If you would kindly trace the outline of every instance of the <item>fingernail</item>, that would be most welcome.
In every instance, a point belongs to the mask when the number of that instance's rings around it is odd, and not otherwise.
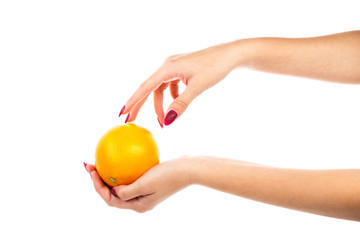
[[[86,170],[87,171],[86,165],[87,167],[87,163],[83,162],[84,166]]]
[[[178,115],[176,111],[172,110],[168,112],[165,118],[164,123],[167,126],[171,124],[177,117]]]
[[[161,123],[158,117],[157,119],[161,128],[163,128],[163,124],[161,124]]]
[[[130,113],[129,113],[126,118],[125,122],[126,124],[130,116]]]
[[[116,192],[114,188],[113,189],[112,187],[111,192],[114,196],[118,197]]]
[[[121,110],[119,114],[119,118],[121,116],[124,111],[126,106],[124,105]]]

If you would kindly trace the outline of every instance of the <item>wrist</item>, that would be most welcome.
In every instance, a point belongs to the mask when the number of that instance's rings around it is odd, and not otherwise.
[[[202,167],[204,164],[204,157],[187,156],[183,156],[178,159],[176,159],[177,163],[177,167],[175,168],[179,170],[179,178],[182,179],[182,180],[184,187],[195,184],[200,184],[201,172],[203,171]]]
[[[200,185],[206,185],[207,180],[206,179],[210,176],[208,176],[210,171],[211,173],[212,164],[209,163],[213,162],[210,160],[214,157],[204,156],[194,156],[190,157],[187,157],[184,162],[187,168],[187,176],[189,180],[189,185],[195,185],[193,184]]]
[[[238,40],[236,41],[230,42],[218,45],[205,49],[205,52],[207,52],[207,58],[212,60],[210,62],[216,62],[221,68],[224,72],[228,73],[237,68],[246,65],[251,54],[247,45],[249,45],[247,40]]]
[[[183,156],[178,158],[171,161],[174,165],[173,164],[174,167],[172,171],[174,177],[176,175],[177,182],[184,188],[190,185],[194,184],[192,179],[194,174],[193,175],[194,169],[194,165],[193,157],[187,156]]]
[[[233,60],[233,65],[234,69],[237,68],[245,68],[252,67],[252,66],[256,60],[259,47],[260,39],[240,39],[242,40],[238,40],[229,43],[231,51],[231,55],[230,55]]]

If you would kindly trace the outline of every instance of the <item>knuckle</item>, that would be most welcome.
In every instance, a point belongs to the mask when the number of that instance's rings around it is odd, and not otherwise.
[[[165,63],[173,62],[177,59],[175,58],[179,55],[172,55],[170,56],[165,59]]]
[[[126,193],[126,192],[122,190],[123,191],[119,191],[118,190],[117,195],[121,200],[126,199],[127,194]]]
[[[184,101],[180,99],[176,99],[174,102],[174,104],[175,108],[181,110],[179,111],[184,112],[188,106],[188,104]]]
[[[157,94],[163,95],[164,90],[166,90],[169,85],[169,83],[163,83],[155,90]]]

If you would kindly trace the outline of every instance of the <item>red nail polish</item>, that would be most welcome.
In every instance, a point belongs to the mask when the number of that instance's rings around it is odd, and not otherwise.
[[[121,116],[124,111],[126,106],[124,105],[121,110],[119,114],[119,118]]]
[[[85,168],[87,171],[86,165],[87,167],[87,163],[83,162]]]
[[[157,119],[161,128],[163,128],[163,124],[161,124],[161,123],[158,117]]]
[[[118,197],[114,188],[112,188],[111,191],[112,195],[116,196],[117,197]]]
[[[130,116],[130,113],[129,113],[126,118],[125,122],[126,124]]]
[[[167,126],[171,124],[177,117],[178,115],[176,111],[172,110],[168,112],[165,118],[164,123]]]

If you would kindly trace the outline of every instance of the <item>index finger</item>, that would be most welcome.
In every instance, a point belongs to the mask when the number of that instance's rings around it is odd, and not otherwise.
[[[137,103],[146,97],[159,87],[163,81],[164,74],[162,70],[160,69],[157,71],[144,82],[140,85],[140,86],[135,92],[128,100],[126,103],[122,112],[122,114],[126,114],[130,112]]]

